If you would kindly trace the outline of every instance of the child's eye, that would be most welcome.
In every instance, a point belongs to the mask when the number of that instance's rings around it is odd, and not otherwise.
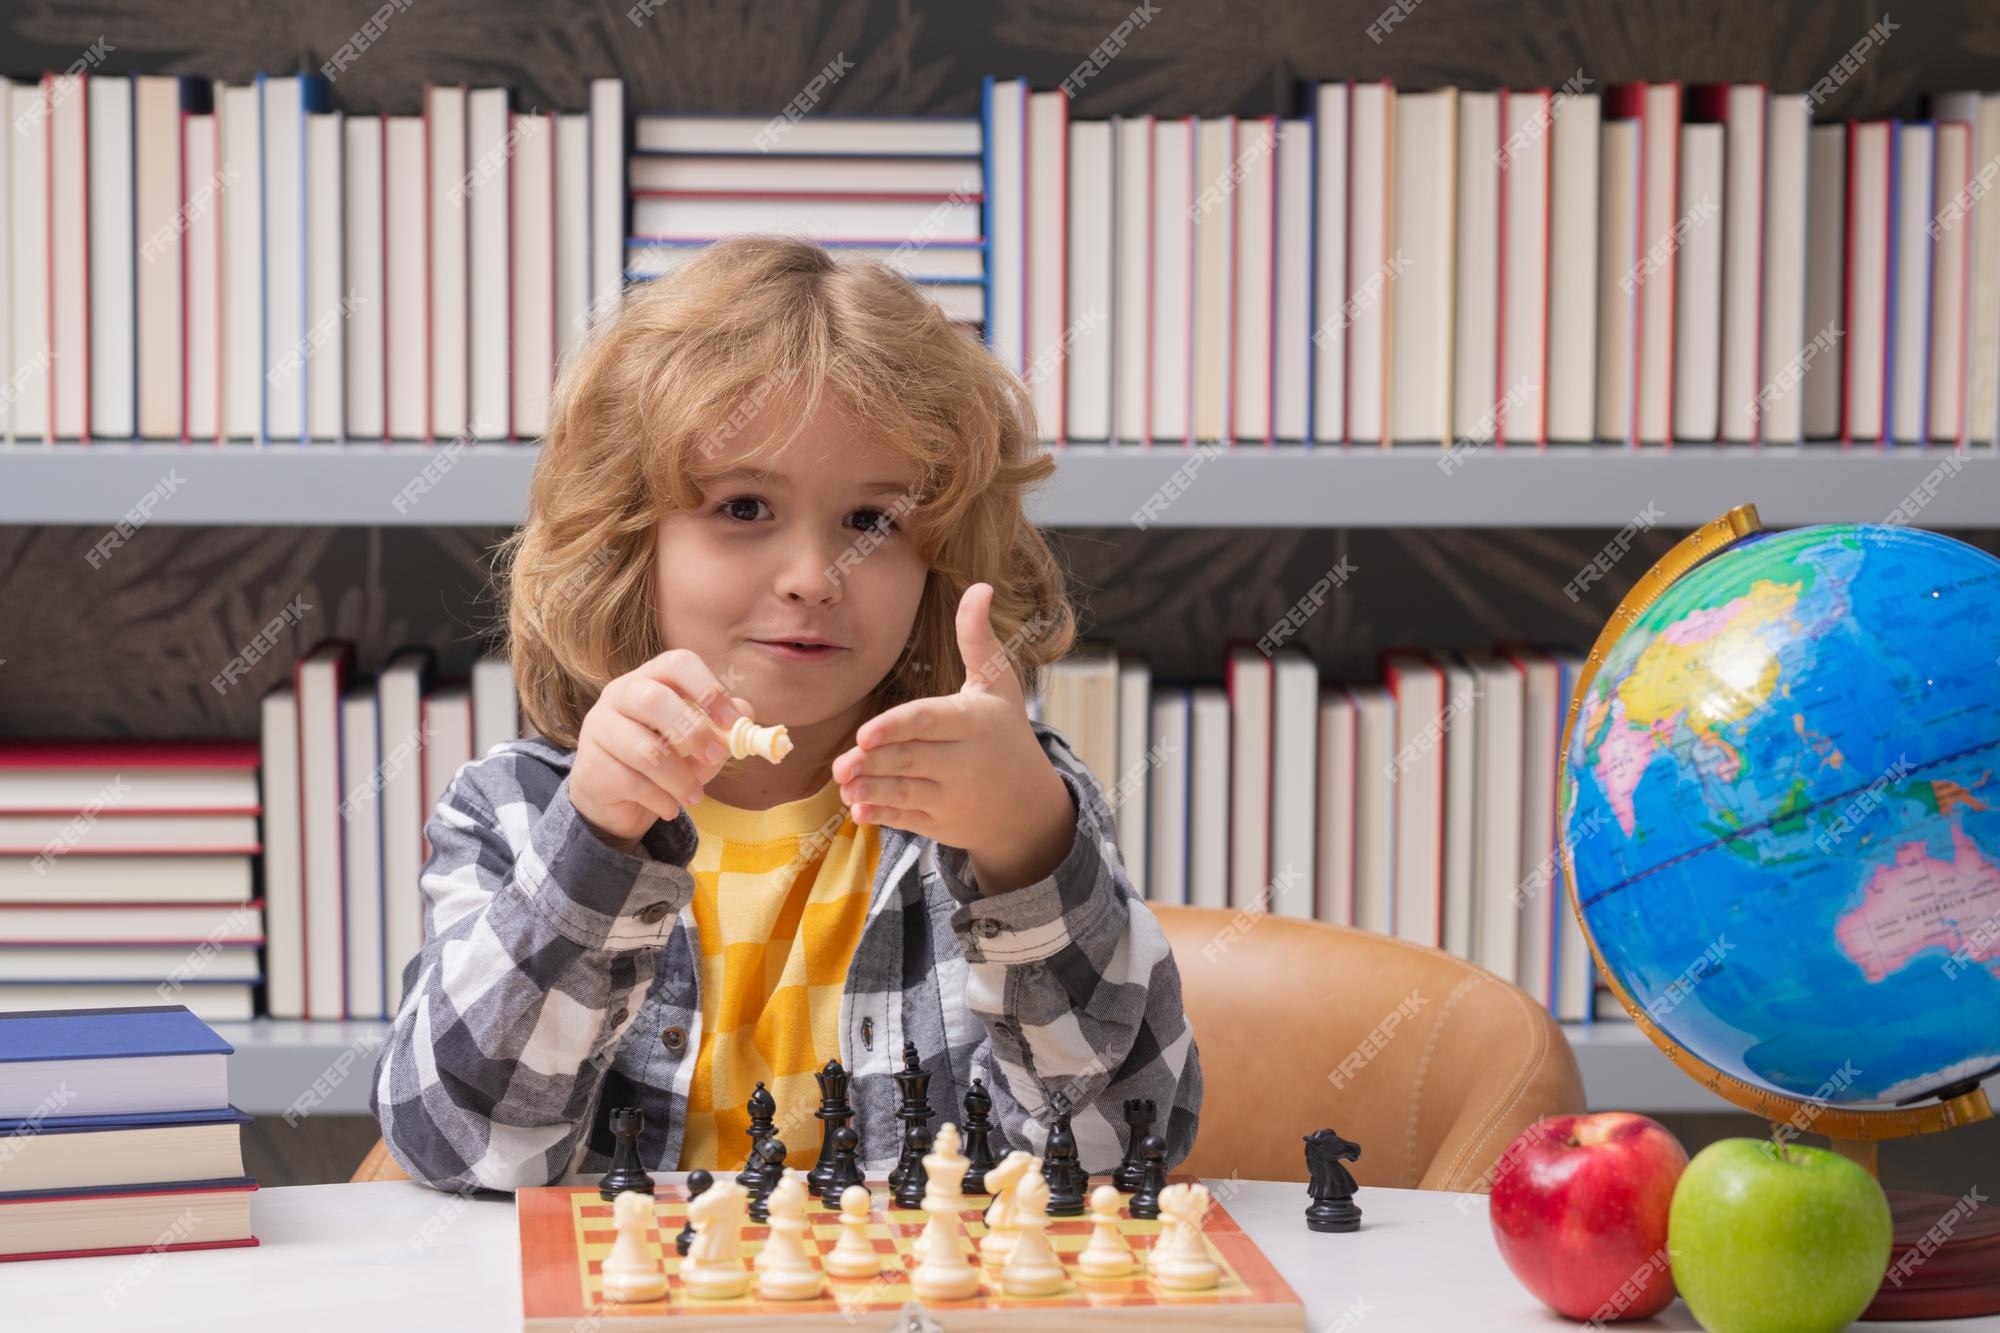
[[[896,520],[886,511],[877,509],[861,509],[853,512],[855,516],[867,516],[856,526],[860,526],[870,533],[887,533],[897,530]]]
[[[735,497],[720,502],[717,507],[717,512],[747,522],[753,522],[758,517],[757,507],[766,503],[757,497]],[[751,511],[746,514],[741,509],[747,505]]]

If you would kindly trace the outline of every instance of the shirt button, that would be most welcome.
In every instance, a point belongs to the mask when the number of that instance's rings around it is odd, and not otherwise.
[[[992,939],[1001,933],[1002,926],[997,920],[990,918],[985,918],[980,921],[978,929],[981,936],[988,939]]]
[[[664,1029],[661,1039],[664,1048],[671,1053],[679,1054],[685,1050],[687,1043],[687,1036],[684,1028],[676,1026]]]
[[[649,925],[656,925],[668,916],[670,909],[668,904],[664,902],[655,902],[640,910],[637,914],[638,920]]]
[[[628,1009],[621,1006],[612,1013],[609,1018],[609,1025],[615,1028],[623,1024],[627,1019],[629,1015]]]

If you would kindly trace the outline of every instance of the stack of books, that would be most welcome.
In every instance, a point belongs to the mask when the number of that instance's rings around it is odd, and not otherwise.
[[[1030,713],[1061,731],[1101,783],[1116,817],[1121,858],[1135,887],[1149,900],[1232,910],[1247,922],[1268,913],[1353,926],[1446,950],[1517,984],[1564,1022],[1623,1014],[1597,997],[1595,964],[1564,894],[1555,816],[1561,726],[1584,655],[1567,648],[1512,642],[1466,651],[1395,650],[1382,655],[1380,682],[1324,683],[1317,665],[1293,646],[1231,645],[1223,685],[1156,682],[1143,659],[1092,643],[1050,668]]]
[[[258,950],[264,939],[263,902],[256,896],[253,869],[260,849],[259,747],[246,743],[73,741],[0,743],[0,1011],[174,1002],[209,1020],[248,1019],[261,975]]]
[[[0,1259],[30,1259],[256,1245],[249,1209],[255,1182],[244,1173],[240,1128],[251,1120],[228,1102],[227,1059],[233,1048],[183,1005],[0,1014]],[[122,1280],[103,1293],[112,1304],[124,1296]]]
[[[295,665],[292,683],[269,692],[261,703],[262,760],[267,786],[265,895],[268,906],[267,1013],[274,1018],[383,1019],[393,1015],[402,998],[403,968],[421,948],[425,910],[419,882],[427,851],[424,829],[451,779],[464,764],[523,734],[511,670],[503,658],[476,662],[469,682],[438,679],[428,650],[397,651],[372,680],[354,673],[351,644],[329,640],[310,649]]]
[[[627,275],[637,281],[671,272],[701,247],[733,233],[783,233],[811,237],[836,255],[859,254],[881,259],[917,282],[955,322],[975,326],[985,322],[983,127],[977,119],[873,117],[756,117],[642,114],[635,118],[629,174],[633,234],[628,244]]]

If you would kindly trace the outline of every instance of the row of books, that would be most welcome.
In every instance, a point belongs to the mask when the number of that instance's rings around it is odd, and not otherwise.
[[[306,73],[225,85],[192,76],[68,74],[0,84],[0,103],[13,129],[0,137],[0,367],[0,437],[9,440],[531,440],[545,430],[557,360],[623,288],[625,111],[621,80],[593,80],[587,113],[515,110],[508,89],[427,85],[422,116],[333,111],[325,77]]]
[[[177,1002],[212,1020],[249,1019],[262,975],[263,906],[253,875],[261,848],[257,745],[226,742],[84,742],[11,742],[0,746],[0,1012]]]
[[[1329,683],[1304,651],[1232,644],[1223,686],[1156,681],[1144,660],[1095,643],[1052,666],[1030,710],[1065,735],[1102,784],[1116,814],[1120,852],[1133,882],[1149,900],[1234,910],[1242,922],[1270,913],[1354,926],[1446,950],[1520,986],[1562,1021],[1589,1022],[1600,1016],[1594,963],[1566,896],[1559,869],[1555,805],[1561,725],[1583,656],[1570,649],[1513,642],[1469,651],[1391,651],[1381,659],[1381,683]]]
[[[442,680],[427,650],[397,651],[372,679],[355,673],[351,644],[327,640],[308,651],[295,665],[292,682],[266,693],[261,706],[262,768],[266,794],[264,890],[268,908],[266,1012],[274,1019],[379,1019],[393,1015],[401,1001],[404,965],[420,951],[425,919],[419,878],[428,852],[423,829],[453,776],[470,760],[523,733],[511,669],[504,658],[475,661],[469,681]]]
[[[155,1005],[0,1014],[0,1250],[0,1259],[39,1259],[257,1245],[249,1203],[257,1183],[245,1173],[240,1129],[252,1119],[229,1103],[227,1060],[234,1048],[183,1005]],[[133,1295],[132,1284],[144,1271],[135,1268],[100,1293],[113,1308]]]
[[[1385,82],[1322,83],[1305,91],[1302,116],[1070,119],[1067,93],[988,79],[984,96],[990,344],[1031,383],[1043,431],[1057,440],[1348,444],[1613,442],[1992,444],[2000,418],[2000,202],[1987,198],[2000,165],[2000,94],[1935,95],[1924,120],[1815,123],[1808,99],[1755,85],[1617,84],[1595,92],[1581,75],[1562,90],[1400,90]]]

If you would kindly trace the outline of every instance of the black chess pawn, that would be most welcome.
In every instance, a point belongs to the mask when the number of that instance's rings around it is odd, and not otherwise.
[[[838,1210],[841,1195],[848,1186],[865,1184],[857,1158],[858,1136],[850,1126],[842,1125],[832,1135],[831,1157],[824,1160],[829,1169],[817,1191],[821,1204],[831,1210]]]
[[[901,1095],[895,1116],[905,1124],[901,1156],[887,1179],[891,1190],[900,1193],[911,1174],[917,1177],[920,1198],[924,1177],[920,1156],[930,1148],[928,1125],[932,1115],[928,1100],[929,1073],[922,1069],[914,1042],[906,1042],[903,1051],[904,1068],[893,1075]],[[913,1154],[907,1127],[913,1123],[925,1127],[920,1146]]]
[[[755,1161],[757,1169],[755,1182],[750,1185],[749,1216],[752,1221],[763,1223],[768,1221],[767,1203],[770,1194],[783,1177],[787,1152],[786,1145],[774,1134],[758,1142]]]
[[[1305,1151],[1310,1177],[1308,1192],[1312,1201],[1305,1212],[1309,1230],[1326,1233],[1354,1232],[1359,1228],[1361,1210],[1351,1199],[1359,1186],[1341,1162],[1358,1160],[1361,1149],[1358,1143],[1344,1139],[1331,1129],[1320,1129],[1305,1137]]]
[[[1047,1211],[1051,1217],[1070,1217],[1083,1215],[1088,1176],[1081,1168],[1071,1122],[1071,1107],[1066,1097],[1059,1093],[1050,1100],[1054,1118],[1047,1137],[1042,1175],[1049,1188]]]
[[[758,1169],[758,1145],[774,1135],[775,1101],[763,1082],[758,1082],[747,1102],[749,1122],[746,1132],[751,1140],[744,1169],[735,1177],[736,1183],[753,1189]]]
[[[913,1119],[906,1122],[903,1149],[903,1158],[915,1164],[894,1188],[893,1197],[895,1205],[900,1208],[913,1209],[921,1207],[928,1184],[927,1174],[922,1165],[922,1158],[932,1148],[932,1134],[924,1120]]]
[[[689,1202],[705,1193],[713,1184],[713,1175],[706,1171],[698,1170],[690,1173],[687,1180],[687,1190]],[[686,1256],[696,1232],[690,1219],[677,1235],[675,1243],[677,1255]]]
[[[1139,1187],[1127,1203],[1128,1211],[1134,1218],[1155,1219],[1159,1217],[1159,1196],[1167,1184],[1165,1164],[1166,1146],[1164,1139],[1155,1134],[1146,1136],[1141,1145],[1142,1171]]]
[[[985,1174],[997,1164],[989,1141],[993,1126],[991,1118],[992,1099],[981,1078],[974,1078],[964,1100],[965,1118],[962,1127],[964,1139],[963,1151],[969,1163],[960,1190],[965,1195],[986,1195]]]
[[[1141,1146],[1145,1137],[1151,1133],[1156,1114],[1155,1103],[1150,1099],[1127,1099],[1122,1104],[1123,1115],[1128,1129],[1126,1148],[1121,1163],[1111,1172],[1110,1183],[1122,1193],[1130,1194],[1138,1191],[1143,1165],[1141,1155]]]
[[[616,1140],[609,1168],[600,1180],[599,1191],[601,1199],[611,1200],[620,1192],[635,1191],[652,1195],[655,1188],[653,1179],[644,1169],[640,1157],[638,1139],[644,1125],[644,1117],[640,1108],[614,1108],[609,1113],[608,1122]]]
[[[821,1103],[814,1115],[822,1121],[822,1140],[817,1160],[808,1173],[806,1183],[809,1192],[826,1199],[828,1186],[834,1175],[834,1138],[840,1129],[849,1125],[855,1112],[849,1098],[850,1076],[837,1059],[830,1059],[815,1077],[821,1093]],[[837,1190],[827,1206],[837,1207]]]

